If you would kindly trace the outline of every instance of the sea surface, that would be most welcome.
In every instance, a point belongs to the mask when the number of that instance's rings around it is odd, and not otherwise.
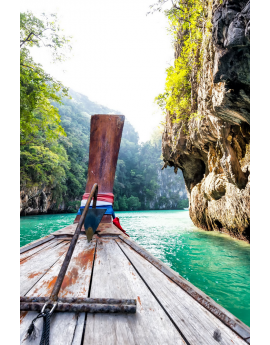
[[[148,211],[116,212],[122,226],[130,236],[134,240],[156,257],[161,260],[193,284],[204,292],[250,327],[250,245],[241,241],[233,239],[225,234],[202,231],[195,227],[189,217],[188,211],[175,211]],[[60,214],[56,215],[27,216],[21,218],[21,229],[20,238],[21,246],[73,223],[76,214]]]

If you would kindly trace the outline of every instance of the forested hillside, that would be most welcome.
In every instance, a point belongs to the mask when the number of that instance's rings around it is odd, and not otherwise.
[[[68,38],[56,34],[59,30],[55,20],[55,16],[44,17],[42,21],[28,12],[21,14],[21,114],[21,132],[20,145],[21,167],[21,215],[57,212],[76,212],[80,204],[81,198],[85,190],[87,174],[90,132],[90,117],[94,114],[113,114],[120,113],[91,101],[85,96],[72,90],[68,90],[59,82],[45,72],[40,65],[34,62],[30,54],[29,46],[41,47],[40,38],[57,43],[49,44],[55,59],[64,59],[60,49],[69,43]],[[145,143],[139,144],[138,135],[126,117],[119,155],[116,174],[114,191],[115,197],[115,210],[163,209],[181,209],[188,207],[188,203],[182,174],[175,175],[172,168],[161,171],[162,166],[161,151],[161,133],[157,132],[153,134],[151,140]],[[51,36],[43,34],[47,30],[51,30]]]
[[[131,124],[126,120],[124,127],[117,166],[115,183],[114,187],[115,201],[115,210],[160,209],[182,209],[188,206],[188,202],[182,173],[175,175],[173,169],[160,170],[163,165],[161,157],[161,134],[158,130],[152,134],[151,140],[138,145],[138,135]]]
[[[114,206],[115,210],[125,210],[178,208],[188,207],[187,200],[183,200],[186,196],[182,173],[178,176],[174,174],[173,169],[161,171],[162,166],[161,151],[161,133],[157,131],[152,136],[150,141],[140,145],[138,134],[126,118],[123,132],[118,160],[114,190],[115,198],[115,202]],[[70,89],[71,99],[64,98],[63,105],[56,105],[59,109],[62,121],[61,123],[67,135],[67,139],[71,144],[66,144],[66,150],[71,164],[70,168],[67,172],[67,178],[66,183],[68,200],[79,198],[84,192],[87,174],[90,125],[90,115],[95,114],[113,114],[120,113],[90,101],[87,97]],[[177,188],[173,187],[177,182]]]
[[[115,198],[114,210],[165,209],[181,209],[188,207],[188,203],[182,174],[175,175],[173,169],[162,170],[161,147],[161,135],[158,130],[153,134],[150,141],[140,144],[138,134],[126,118],[123,132],[116,173],[114,190]],[[70,89],[71,99],[66,97],[62,100],[62,104],[52,103],[59,111],[61,118],[61,125],[66,133],[66,137],[61,137],[56,146],[58,152],[63,152],[66,158],[66,164],[62,166],[64,178],[57,180],[58,175],[53,175],[54,171],[43,169],[44,164],[40,163],[41,167],[39,171],[27,164],[22,165],[22,176],[28,176],[25,180],[21,179],[22,189],[26,186],[28,190],[35,186],[39,186],[37,193],[42,191],[46,187],[47,198],[52,199],[48,206],[48,212],[67,211],[75,212],[79,206],[81,197],[85,190],[87,174],[90,133],[90,118],[92,114],[101,113],[120,113],[90,101],[87,97]],[[22,156],[31,156],[32,152],[31,148],[25,147]],[[28,204],[27,207],[35,208]],[[31,168],[31,174],[27,175]],[[38,182],[43,178],[42,183]]]

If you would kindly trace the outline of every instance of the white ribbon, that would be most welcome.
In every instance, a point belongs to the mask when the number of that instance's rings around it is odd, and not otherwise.
[[[97,201],[96,206],[107,206],[111,205],[112,207],[112,203],[104,201]],[[85,206],[87,201],[88,200],[82,200],[81,203],[81,207]],[[93,199],[90,204],[91,207],[93,204]]]

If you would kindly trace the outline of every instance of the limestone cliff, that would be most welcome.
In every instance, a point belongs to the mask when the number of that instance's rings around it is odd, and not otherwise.
[[[54,197],[53,188],[49,187],[40,188],[36,187],[29,188],[23,187],[20,192],[20,216],[30,215],[34,215],[52,213],[65,213],[76,212],[80,205],[80,200],[72,200],[67,203],[63,202],[57,202],[57,198]]]
[[[221,5],[219,0],[209,1],[209,16],[212,16],[212,35],[205,35],[203,39],[203,60],[200,81],[196,89],[197,110],[201,117],[192,119],[187,123],[181,121],[177,123],[173,122],[171,114],[167,113],[166,123],[163,135],[163,144],[162,148],[165,166],[173,166],[182,170],[190,202],[190,216],[195,225],[205,230],[213,230],[226,232],[235,237],[250,241],[250,136],[249,132],[250,114],[249,108],[250,94],[249,64],[250,60],[250,41],[249,37],[250,23],[250,2],[246,0],[225,0]],[[178,43],[176,47],[176,59],[181,47]],[[188,131],[184,130],[187,125]]]

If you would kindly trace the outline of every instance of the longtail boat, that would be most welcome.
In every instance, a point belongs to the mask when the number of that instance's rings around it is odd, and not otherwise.
[[[82,198],[81,206],[73,223],[38,240],[21,247],[20,252],[21,273],[20,290],[20,344],[78,345],[91,344],[136,344],[140,345],[159,344],[202,344],[209,345],[226,344],[243,345],[250,342],[250,329],[233,315],[165,264],[153,256],[129,237],[122,228],[113,211],[113,186],[124,121],[124,115],[93,115],[91,119],[88,176],[85,193]]]

